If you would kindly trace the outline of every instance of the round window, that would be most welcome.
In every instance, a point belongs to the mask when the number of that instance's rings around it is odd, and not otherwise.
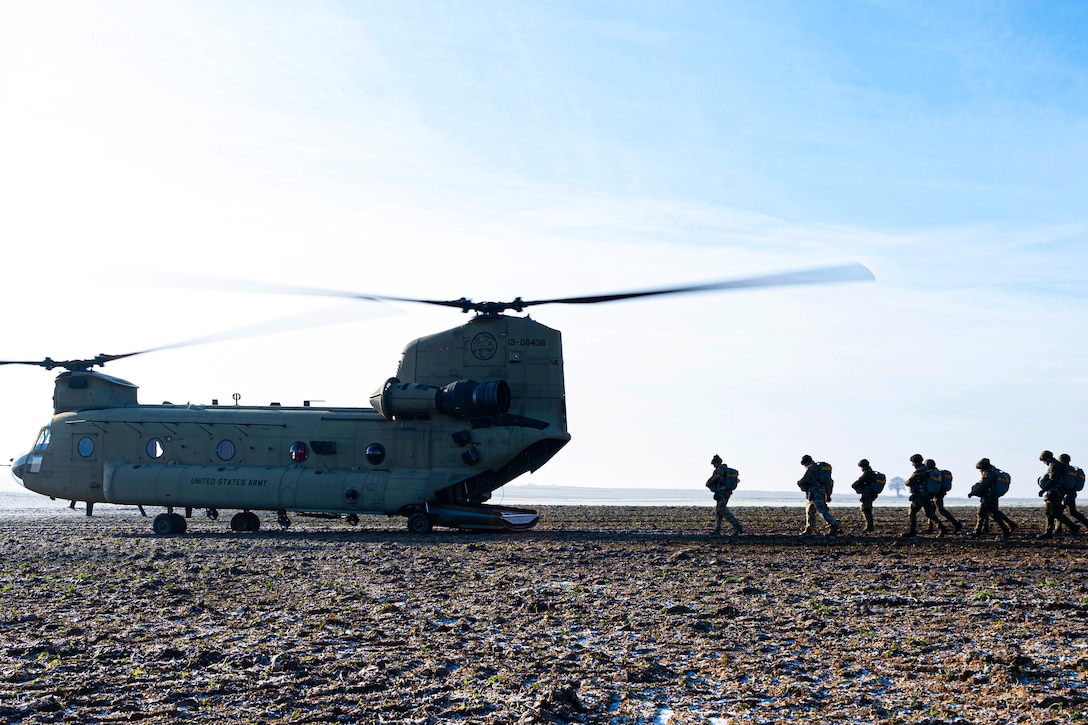
[[[146,446],[146,451],[148,456],[153,459],[157,459],[162,457],[164,453],[164,445],[162,440],[157,438],[149,440]]]
[[[89,437],[83,437],[78,441],[77,448],[78,452],[81,457],[87,458],[93,455],[95,447],[93,439]]]
[[[372,443],[365,450],[366,461],[372,465],[379,465],[385,460],[386,452],[383,445],[379,443]]]
[[[298,463],[306,461],[308,457],[308,446],[303,442],[299,441],[292,444],[290,448],[290,456],[292,461]]]
[[[221,440],[217,446],[217,454],[220,459],[224,461],[228,461],[232,459],[236,452],[235,444],[229,440]]]

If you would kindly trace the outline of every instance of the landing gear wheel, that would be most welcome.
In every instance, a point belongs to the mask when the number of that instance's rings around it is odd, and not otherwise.
[[[163,513],[156,516],[153,522],[153,531],[160,536],[167,536],[186,533],[187,523],[183,517],[177,514],[171,513]]]
[[[418,512],[410,515],[407,520],[407,526],[409,533],[417,535],[423,535],[428,533],[432,530],[433,524],[429,516],[426,513]]]
[[[260,526],[260,520],[254,513],[246,511],[237,513],[232,517],[230,525],[233,531],[244,532],[253,532],[259,530]]]

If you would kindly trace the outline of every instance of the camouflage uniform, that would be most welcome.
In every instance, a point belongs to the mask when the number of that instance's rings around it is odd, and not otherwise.
[[[1088,517],[1086,517],[1078,511],[1076,505],[1077,491],[1067,489],[1063,499],[1063,503],[1070,515],[1088,529]],[[1072,460],[1068,454],[1062,454],[1059,460],[1069,468]]]
[[[1063,504],[1071,516],[1080,522],[1083,526],[1088,527],[1088,517],[1078,511],[1076,507],[1076,499],[1078,491],[1066,491],[1063,500]]]
[[[1009,538],[1011,534],[1008,518],[999,509],[999,497],[996,490],[997,478],[997,469],[985,461],[984,465],[978,467],[981,475],[979,480],[972,488],[969,494],[969,498],[975,496],[981,498],[976,518],[976,525],[971,535],[978,536],[984,531],[988,520],[992,518],[1001,529],[1004,538]]]
[[[862,467],[863,473],[851,486],[860,496],[860,506],[865,525],[862,532],[873,532],[874,526],[873,503],[877,497],[874,487],[876,482],[876,472],[868,465]]]
[[[901,536],[906,537],[912,537],[917,535],[917,516],[919,511],[923,511],[929,521],[935,523],[940,532],[937,536],[942,537],[948,532],[937,516],[932,497],[927,490],[927,486],[930,476],[929,472],[920,459],[916,462],[912,460],[915,465],[915,470],[905,483],[910,492],[909,530]]]
[[[1048,538],[1052,536],[1058,523],[1065,525],[1074,535],[1079,531],[1079,527],[1063,513],[1065,492],[1063,483],[1065,475],[1065,464],[1053,457],[1047,458],[1040,458],[1048,464],[1048,471],[1039,480],[1040,491],[1039,496],[1045,497],[1046,530],[1038,536],[1042,538]]]
[[[838,523],[830,513],[827,506],[829,495],[826,485],[820,482],[820,475],[819,466],[810,457],[806,456],[808,463],[804,463],[806,471],[802,478],[798,481],[798,485],[805,494],[808,501],[806,508],[806,528],[803,534],[815,534],[816,517],[817,513],[825,520],[829,527],[829,535],[834,536],[838,535]]]
[[[715,467],[713,474],[705,484],[714,493],[716,522],[715,534],[720,534],[723,519],[732,525],[734,537],[742,532],[742,528],[738,521],[728,508],[728,502],[733,492],[726,487],[728,468],[724,463],[716,463],[711,462]],[[721,461],[716,456],[714,460]]]
[[[945,518],[953,525],[955,532],[959,532],[963,529],[963,525],[945,508],[944,503],[946,493],[944,490],[932,495],[934,507],[937,513]],[[927,469],[931,471],[936,469],[936,464],[930,458],[926,462]],[[929,528],[930,532],[935,529],[931,520]]]

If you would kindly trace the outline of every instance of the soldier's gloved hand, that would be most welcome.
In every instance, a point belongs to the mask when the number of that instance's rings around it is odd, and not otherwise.
[[[1038,492],[1038,496],[1041,497],[1044,495],[1044,491],[1041,490]]]

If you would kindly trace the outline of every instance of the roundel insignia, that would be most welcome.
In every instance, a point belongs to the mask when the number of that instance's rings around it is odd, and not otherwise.
[[[497,353],[498,345],[496,338],[489,333],[483,332],[474,336],[471,341],[470,348],[474,357],[480,360],[487,360],[492,358]]]

